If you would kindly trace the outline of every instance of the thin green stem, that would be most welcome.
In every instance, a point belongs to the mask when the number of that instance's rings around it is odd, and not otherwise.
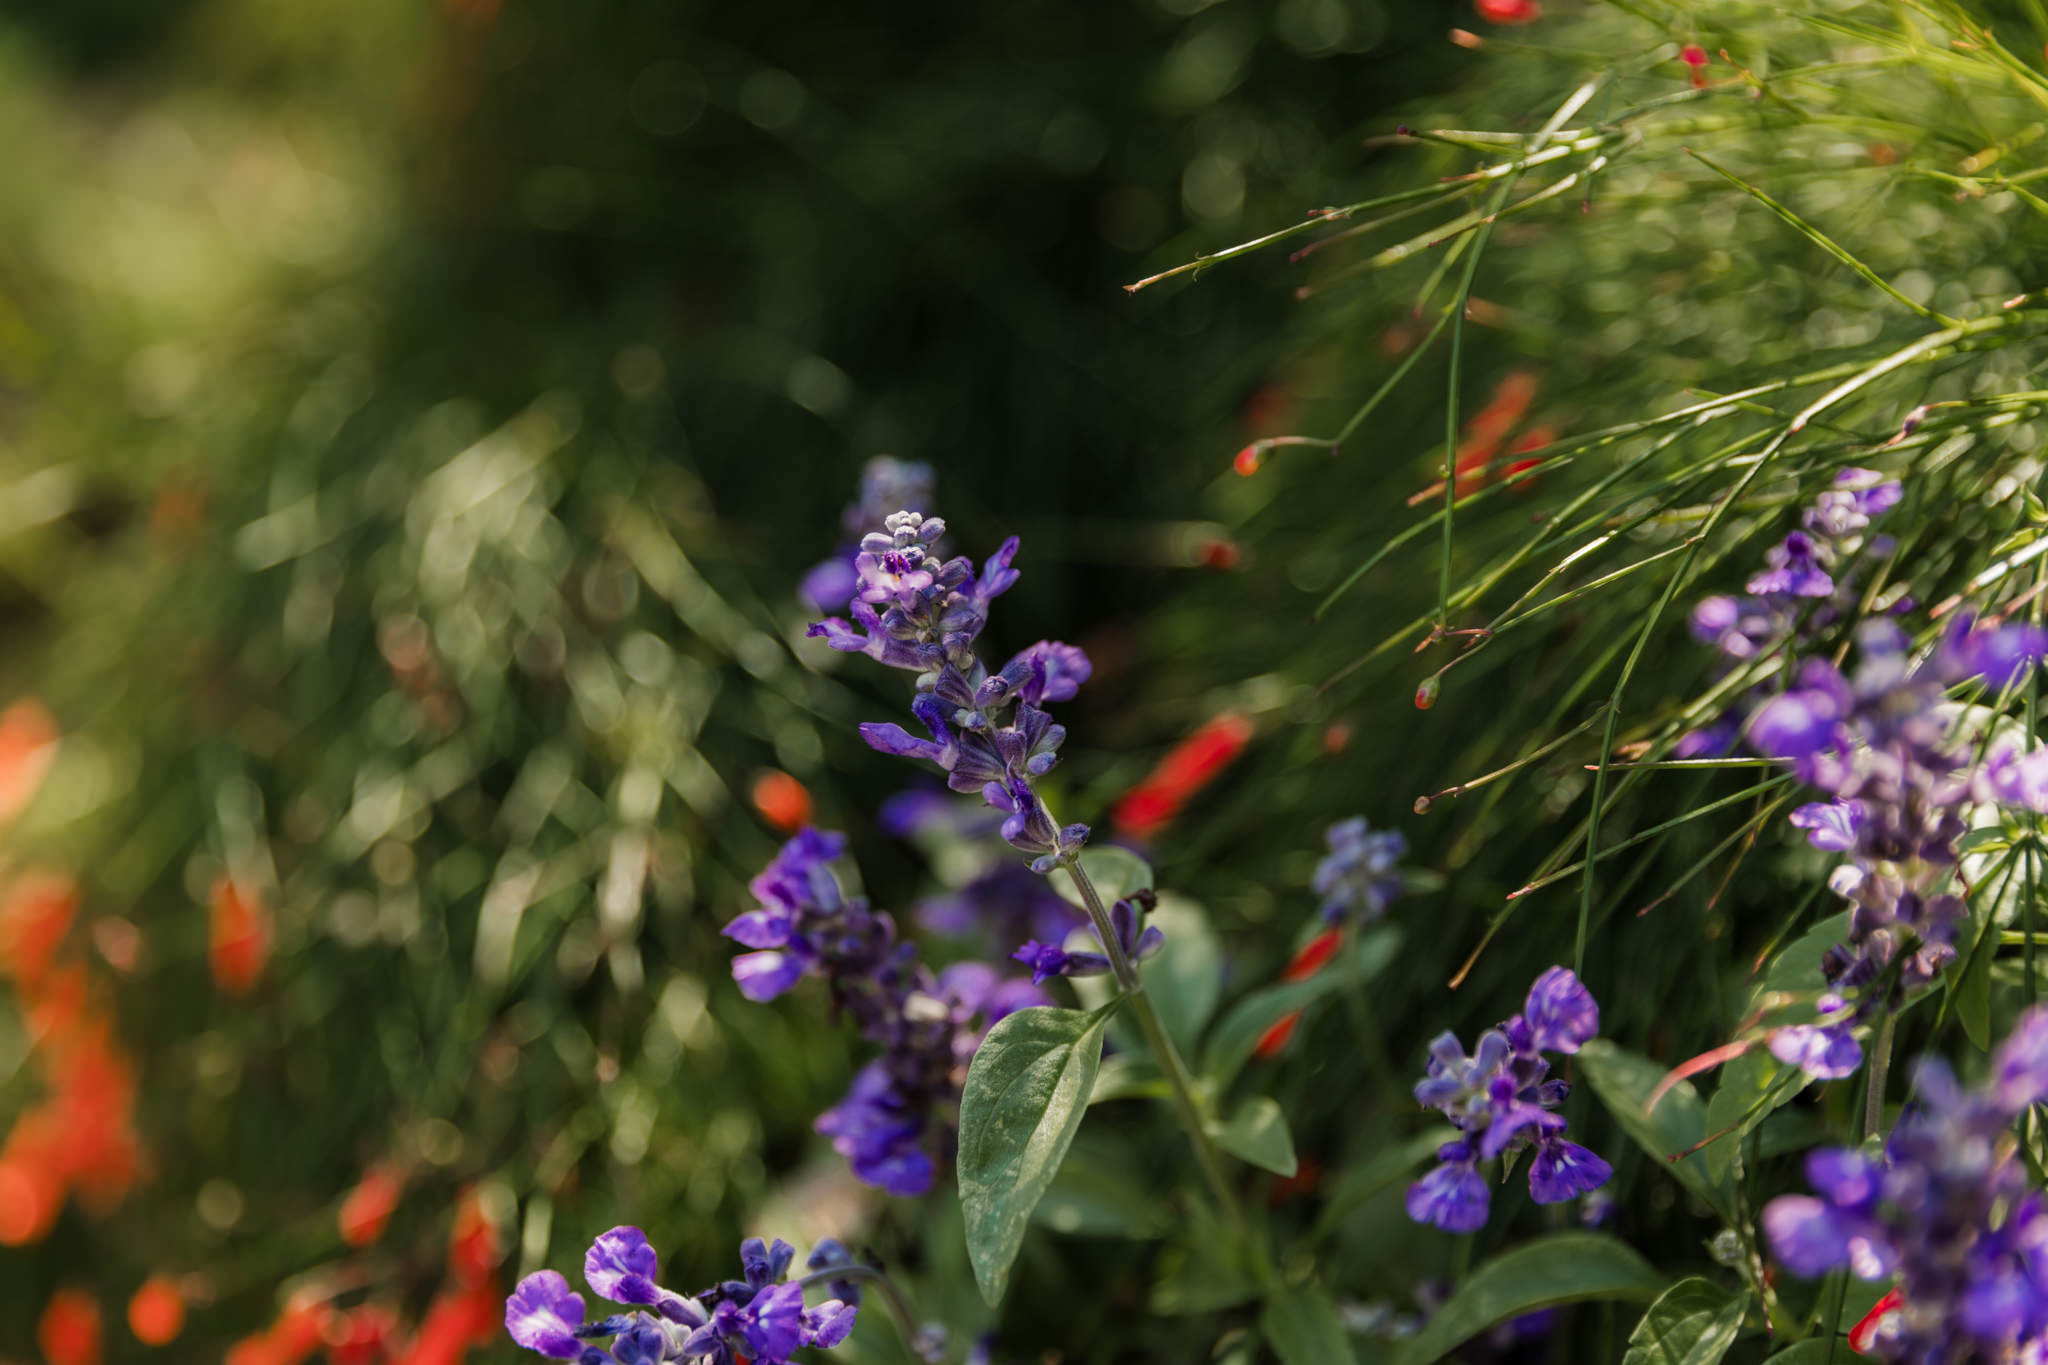
[[[1888,1012],[1879,1026],[1869,1059],[1863,1136],[1868,1139],[1877,1135],[1882,1125],[1885,1088],[1896,1024],[1896,1016]]]
[[[1195,1092],[1193,1079],[1157,1012],[1133,963],[1124,951],[1101,895],[1075,856],[1069,855],[1060,861],[1081,898],[1108,959],[1117,984],[1171,1090],[1176,1108],[1204,1177],[1225,1218],[1250,1249],[1255,1271],[1263,1282],[1272,1276],[1262,1245],[1253,1238],[1241,1206],[1224,1173],[1221,1157],[1208,1130],[1207,1116]]]

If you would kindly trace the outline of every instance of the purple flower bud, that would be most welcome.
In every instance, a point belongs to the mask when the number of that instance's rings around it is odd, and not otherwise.
[[[1599,1026],[1599,1006],[1573,972],[1560,966],[1554,966],[1542,974],[1531,987],[1525,1003],[1524,1015],[1534,1032],[1534,1045],[1538,1050],[1576,1053],[1584,1043],[1597,1035]]]

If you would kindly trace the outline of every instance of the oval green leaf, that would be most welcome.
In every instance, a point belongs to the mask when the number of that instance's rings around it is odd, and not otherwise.
[[[1298,1167],[1288,1123],[1279,1104],[1268,1096],[1257,1096],[1245,1101],[1227,1122],[1209,1121],[1207,1127],[1217,1145],[1246,1162],[1285,1177],[1293,1177]]]
[[[1099,1063],[1107,1010],[1092,1013],[1040,1007],[1012,1013],[992,1028],[973,1057],[961,1100],[958,1172],[969,1254],[978,1287],[991,1306],[1000,1300],[1032,1212],[1053,1179],[1078,1128]]]
[[[1392,961],[1401,943],[1398,931],[1389,927],[1366,933],[1352,949],[1306,980],[1265,987],[1244,997],[1225,1014],[1208,1036],[1202,1054],[1202,1071],[1218,1092],[1226,1089],[1253,1052],[1262,1036],[1280,1019],[1355,981],[1371,980]]]
[[[1665,1066],[1617,1047],[1603,1038],[1587,1043],[1578,1055],[1577,1065],[1602,1103],[1628,1133],[1655,1161],[1731,1223],[1733,1199],[1726,1174],[1717,1180],[1709,1174],[1701,1147],[1708,1134],[1705,1106],[1691,1082],[1679,1082],[1659,1098],[1653,1111],[1647,1103],[1669,1071]],[[1733,1134],[1722,1141],[1735,1141]]]
[[[1595,1233],[1573,1232],[1539,1238],[1519,1246],[1481,1265],[1396,1357],[1397,1365],[1431,1365],[1472,1337],[1503,1321],[1540,1309],[1572,1302],[1598,1300],[1653,1301],[1666,1287],[1665,1281],[1635,1251],[1613,1237]]]
[[[1336,1309],[1327,1295],[1316,1289],[1282,1290],[1269,1297],[1259,1319],[1259,1330],[1284,1365],[1337,1365],[1354,1359],[1352,1348]]]
[[[1623,1365],[1718,1365],[1735,1341],[1750,1303],[1748,1294],[1734,1295],[1703,1278],[1695,1277],[1679,1282],[1651,1305],[1630,1338]]]

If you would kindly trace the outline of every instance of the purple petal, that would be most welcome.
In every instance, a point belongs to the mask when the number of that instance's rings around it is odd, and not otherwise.
[[[1541,1143],[1531,1167],[1529,1179],[1532,1198],[1539,1204],[1560,1203],[1591,1192],[1611,1179],[1612,1171],[1608,1163],[1586,1148],[1561,1138],[1552,1138]]]
[[[782,948],[790,941],[792,924],[789,915],[765,910],[756,910],[738,916],[723,929],[722,933],[747,947],[759,949]]]
[[[584,1343],[575,1336],[575,1330],[583,1324],[583,1299],[571,1290],[565,1278],[557,1272],[544,1269],[522,1279],[506,1302],[505,1327],[515,1343],[553,1359],[575,1359],[582,1353]]]
[[[1789,1269],[1804,1278],[1817,1278],[1849,1261],[1848,1235],[1839,1213],[1819,1199],[1802,1195],[1788,1195],[1772,1200],[1763,1211],[1762,1222],[1775,1256]]]
[[[854,1326],[858,1310],[856,1306],[833,1298],[804,1313],[804,1345],[828,1349],[838,1345],[846,1339]]]
[[[1994,1092],[2007,1111],[2016,1116],[2030,1106],[2048,1099],[2048,1007],[2035,1007],[2024,1013],[1994,1055]]]
[[[1576,1053],[1584,1043],[1598,1034],[1600,1010],[1589,992],[1570,969],[1554,966],[1541,975],[1531,987],[1525,1003],[1524,1016],[1533,1030],[1536,1047],[1541,1050]]]
[[[1822,1079],[1838,1079],[1852,1074],[1861,1066],[1863,1058],[1860,1046],[1847,1026],[1792,1025],[1778,1029],[1770,1036],[1769,1049],[1774,1057],[1785,1064],[1797,1067],[1807,1075]]]
[[[744,1330],[743,1334],[753,1354],[763,1364],[785,1361],[802,1343],[803,1290],[798,1284],[780,1284],[759,1291],[747,1308],[754,1320]]]
[[[1447,1162],[1436,1167],[1409,1188],[1405,1201],[1406,1211],[1412,1220],[1455,1233],[1472,1233],[1484,1225],[1488,1214],[1490,1195],[1485,1181],[1471,1164],[1463,1162]]]
[[[601,1296],[614,1302],[651,1306],[659,1300],[660,1292],[654,1281],[658,1266],[656,1254],[639,1227],[619,1226],[601,1234],[587,1252],[584,1267],[586,1282]]]
[[[802,979],[807,963],[804,958],[795,953],[771,950],[743,954],[733,960],[732,974],[742,993],[749,1001],[764,1002],[775,999]]]

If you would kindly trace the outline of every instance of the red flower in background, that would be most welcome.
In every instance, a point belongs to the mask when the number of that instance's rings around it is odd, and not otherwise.
[[[1152,772],[1117,803],[1112,814],[1112,825],[1121,833],[1138,838],[1150,838],[1172,821],[1196,793],[1208,784],[1244,750],[1255,729],[1249,718],[1235,712],[1218,714],[1166,754]]]
[[[141,1285],[128,1303],[127,1318],[131,1333],[145,1345],[161,1346],[175,1339],[182,1330],[186,1307],[183,1295],[172,1277],[158,1273]]]
[[[54,719],[40,701],[30,698],[15,703],[0,713],[0,823],[13,820],[38,790],[56,756],[59,733]]]
[[[793,833],[810,822],[813,806],[812,798],[803,784],[786,772],[771,770],[762,774],[753,784],[751,795],[755,809],[771,827],[782,833]]]
[[[1298,950],[1280,976],[1283,983],[1292,983],[1308,979],[1320,971],[1341,948],[1343,936],[1341,929],[1328,929],[1319,934]],[[1280,1019],[1263,1034],[1254,1049],[1254,1055],[1262,1059],[1268,1059],[1278,1054],[1291,1038],[1300,1021],[1301,1012],[1297,1010]]]
[[[351,1247],[363,1247],[375,1242],[382,1234],[403,1191],[404,1182],[402,1170],[388,1164],[372,1165],[344,1199],[338,1212],[338,1226],[342,1240]]]
[[[75,882],[70,877],[48,872],[29,872],[16,879],[0,903],[0,972],[12,977],[25,996],[33,996],[43,982],[78,910],[79,896]]]
[[[215,880],[210,895],[210,965],[215,986],[231,996],[247,994],[261,978],[267,964],[271,939],[270,917],[255,890],[225,874]]]
[[[98,1365],[102,1357],[102,1334],[100,1310],[97,1300],[84,1291],[73,1288],[57,1290],[48,1303],[37,1323],[37,1342],[48,1365]]]
[[[1481,17],[1493,23],[1507,25],[1521,25],[1533,22],[1542,16],[1540,6],[1533,0],[1475,0],[1475,7]]]

